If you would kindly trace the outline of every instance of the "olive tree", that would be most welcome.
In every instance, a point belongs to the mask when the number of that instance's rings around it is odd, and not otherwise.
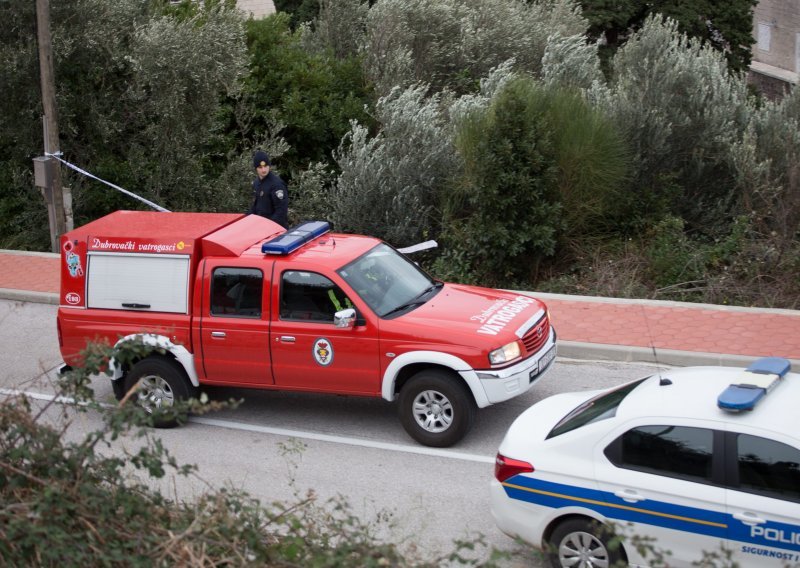
[[[447,125],[441,110],[442,96],[425,97],[426,86],[419,85],[405,89],[397,89],[379,100],[376,106],[376,116],[382,129],[373,137],[366,127],[354,122],[336,154],[336,159],[341,171],[331,195],[332,218],[339,227],[350,231],[379,236],[398,246],[404,246],[430,236],[436,229],[436,206],[438,195],[448,178],[459,166],[457,155],[448,136]]]
[[[142,2],[138,0],[80,0],[54,4],[52,12],[53,49],[61,144],[65,159],[97,175],[171,209],[210,210],[229,207],[229,196],[215,187],[229,144],[217,149],[213,143],[224,125],[221,114],[223,96],[235,96],[246,62],[243,15],[221,0],[187,6],[176,12],[165,2]],[[48,236],[44,202],[32,189],[30,158],[42,152],[37,55],[35,47],[35,14],[31,3],[16,0],[0,3],[0,17],[11,24],[0,32],[0,50],[2,83],[11,87],[0,117],[0,170],[3,220],[18,219],[20,224],[2,222],[0,238],[7,246],[44,248]],[[141,205],[107,187],[66,169],[66,183],[72,187],[77,224],[117,208],[135,208]]]
[[[729,218],[733,200],[734,175],[729,158],[731,149],[745,127],[749,114],[746,86],[743,79],[729,74],[724,57],[717,51],[681,33],[675,21],[654,16],[617,52],[612,63],[612,78],[608,87],[598,82],[590,93],[590,99],[622,129],[632,152],[633,166],[627,215],[632,225],[640,227],[667,214],[673,214],[683,218],[691,228],[711,230]]]
[[[386,94],[395,86],[405,86],[425,81],[434,93],[447,87],[458,92],[476,91],[479,80],[493,68],[513,58],[516,69],[538,75],[542,68],[542,60],[550,37],[580,35],[589,24],[582,18],[579,5],[571,0],[551,0],[527,3],[521,0],[489,0],[478,2],[463,0],[378,0],[366,16],[366,35],[361,48],[366,72],[375,84],[379,94]]]

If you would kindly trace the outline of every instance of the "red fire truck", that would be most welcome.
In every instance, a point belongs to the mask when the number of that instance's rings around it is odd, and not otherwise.
[[[203,384],[379,397],[398,402],[399,419],[410,436],[424,445],[444,447],[458,442],[471,427],[477,409],[524,394],[547,370],[556,356],[556,335],[543,302],[524,294],[446,283],[433,279],[400,252],[376,238],[330,232],[328,222],[308,222],[287,230],[262,217],[231,214],[118,211],[65,234],[61,239],[62,268],[58,329],[61,352],[67,365],[77,365],[86,342],[101,339],[113,344],[133,337],[160,349],[127,367],[111,362],[113,391],[119,399],[136,386],[136,400],[149,411],[196,395]],[[175,425],[166,419],[160,426]]]

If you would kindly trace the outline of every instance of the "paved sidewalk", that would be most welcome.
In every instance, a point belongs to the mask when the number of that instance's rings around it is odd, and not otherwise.
[[[671,365],[706,365],[711,364],[744,366],[759,356],[779,356],[791,359],[794,370],[800,370],[800,311],[722,306],[673,302],[559,295],[530,292],[546,302],[559,337],[559,355],[568,358],[603,360],[655,362]],[[58,304],[59,280],[59,256],[55,254],[0,250],[0,298],[24,301]]]

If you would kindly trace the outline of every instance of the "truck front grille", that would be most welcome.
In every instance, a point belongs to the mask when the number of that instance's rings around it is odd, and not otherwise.
[[[528,354],[532,354],[538,351],[547,341],[549,337],[550,331],[549,318],[547,314],[526,332],[522,339]]]

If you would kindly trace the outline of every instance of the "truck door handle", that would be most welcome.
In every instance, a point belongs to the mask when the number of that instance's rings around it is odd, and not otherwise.
[[[122,307],[127,308],[149,309],[151,306],[150,304],[136,303],[121,303]]]
[[[221,331],[212,331],[211,333],[211,337],[216,338],[224,338],[226,337],[226,333]]]
[[[736,519],[740,521],[745,525],[752,526],[766,523],[766,520],[751,512],[744,512],[740,513],[736,513],[732,516]]]
[[[630,489],[626,489],[617,491],[613,494],[617,497],[627,502],[634,503],[645,499],[644,497],[634,490]]]
[[[294,343],[296,340],[294,336],[281,336],[279,341],[286,343]]]

